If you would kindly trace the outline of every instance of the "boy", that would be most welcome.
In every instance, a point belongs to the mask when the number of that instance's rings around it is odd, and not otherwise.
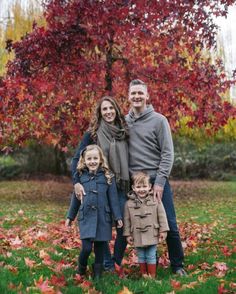
[[[128,195],[129,200],[126,202],[124,216],[124,231],[123,235],[127,237],[127,242],[130,244],[134,244],[137,250],[138,260],[142,276],[149,275],[155,279],[156,273],[156,253],[158,241],[162,241],[166,239],[167,233],[169,229],[165,211],[162,202],[158,202],[153,196],[152,188],[149,175],[142,172],[139,172],[134,174],[132,178],[133,180],[132,190]]]

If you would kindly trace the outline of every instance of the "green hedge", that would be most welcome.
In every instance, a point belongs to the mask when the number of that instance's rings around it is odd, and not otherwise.
[[[20,175],[22,171],[19,164],[10,156],[3,156],[1,157],[0,158],[0,180],[11,179],[16,177]]]
[[[200,146],[188,139],[179,137],[174,139],[175,153],[175,160],[171,175],[175,179],[188,179],[203,178],[217,180],[236,180],[236,142],[205,143]],[[56,149],[46,146],[42,146],[32,142],[28,147],[15,152],[10,156],[4,156],[0,157],[0,180],[16,178],[20,175],[55,174],[70,175],[70,164],[74,151],[74,150],[67,154],[63,154]]]
[[[236,179],[236,142],[222,142],[210,143],[208,142],[200,146],[187,139],[179,138],[175,140],[175,159],[174,166],[172,172],[172,178],[186,178],[190,179],[199,178],[204,178],[216,180],[232,180]]]

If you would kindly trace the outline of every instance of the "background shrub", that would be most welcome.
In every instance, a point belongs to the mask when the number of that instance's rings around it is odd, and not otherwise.
[[[188,179],[201,178],[205,178],[215,180],[231,180],[236,179],[236,142],[213,142],[215,143],[207,142],[200,145],[189,139],[183,138],[175,138],[175,160],[172,172],[172,178],[184,178]]]

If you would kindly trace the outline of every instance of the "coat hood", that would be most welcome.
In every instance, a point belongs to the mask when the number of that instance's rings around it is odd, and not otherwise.
[[[142,203],[140,199],[138,197],[134,191],[130,191],[127,195],[128,199],[129,199],[134,202],[136,203],[137,206],[139,202],[140,205]],[[153,196],[153,191],[151,190],[148,195],[144,198],[143,199],[144,203],[145,201],[146,203],[152,201],[150,202],[155,202]]]

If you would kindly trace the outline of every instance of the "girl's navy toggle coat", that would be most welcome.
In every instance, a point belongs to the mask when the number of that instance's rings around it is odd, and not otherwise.
[[[112,214],[115,221],[122,219],[121,214],[116,185],[114,177],[112,179],[112,183],[108,184],[105,176],[103,170],[99,169],[96,174],[91,173],[87,170],[83,171],[82,175],[78,177],[80,184],[82,184],[85,190],[86,196],[85,194],[83,198],[83,202],[80,206],[80,201],[76,197],[74,193],[73,193],[70,206],[67,217],[72,220],[74,220],[78,212],[78,219],[80,235],[80,239],[92,239],[95,241],[107,241],[112,239]]]

